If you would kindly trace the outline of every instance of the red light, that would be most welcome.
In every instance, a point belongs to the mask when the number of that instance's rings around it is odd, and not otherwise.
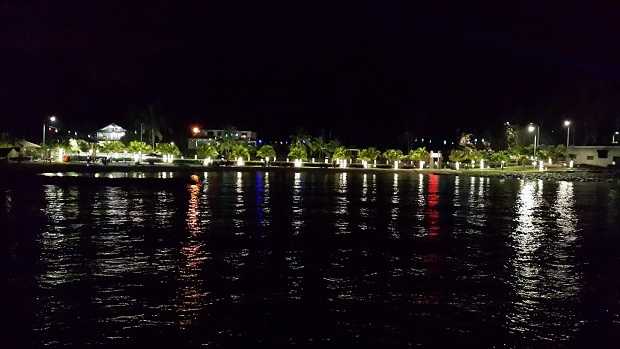
[[[431,174],[429,175],[428,190],[428,205],[426,217],[430,232],[430,237],[433,238],[438,237],[440,232],[439,221],[439,213],[438,209],[439,199],[439,179],[440,179],[438,175]]]

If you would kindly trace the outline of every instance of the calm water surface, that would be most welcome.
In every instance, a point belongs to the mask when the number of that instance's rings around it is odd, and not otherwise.
[[[263,172],[200,172],[201,184],[172,183],[168,186],[127,185],[43,184],[0,185],[0,223],[8,242],[7,255],[8,284],[4,291],[12,346],[168,345],[211,346],[295,344],[342,347],[349,344],[372,347],[462,344],[489,346],[562,346],[585,345],[616,346],[620,336],[620,194],[617,187],[603,183],[576,183],[391,173]]]

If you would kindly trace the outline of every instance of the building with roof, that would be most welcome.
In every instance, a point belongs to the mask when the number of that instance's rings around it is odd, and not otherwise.
[[[124,137],[127,131],[119,125],[112,123],[97,131],[96,134],[96,139],[99,141],[119,141],[123,137]]]
[[[575,165],[585,165],[603,167],[620,166],[620,146],[616,145],[604,145],[600,146],[571,146],[567,148],[567,152],[570,159],[573,160]]]
[[[219,141],[225,139],[230,139],[244,141],[252,145],[256,145],[257,135],[256,131],[244,130],[204,129],[194,133],[192,137],[188,139],[188,149],[197,149],[201,145]]]

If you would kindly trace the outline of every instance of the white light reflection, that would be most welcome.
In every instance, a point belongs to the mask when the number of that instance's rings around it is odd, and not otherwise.
[[[350,233],[349,222],[349,215],[348,210],[349,200],[347,196],[347,172],[343,172],[338,174],[338,183],[336,189],[336,204],[334,212],[336,216],[335,224],[336,230],[337,235]]]
[[[234,185],[235,193],[235,198],[233,212],[233,217],[232,222],[234,229],[234,235],[240,236],[244,234],[242,227],[244,226],[245,222],[245,216],[246,210],[243,177],[243,173],[238,171],[236,174],[236,180]]]
[[[400,235],[398,227],[399,205],[400,204],[399,191],[399,187],[398,183],[399,175],[395,173],[393,176],[392,195],[391,200],[392,208],[390,214],[390,221],[388,226],[388,230],[392,239],[399,239]]]
[[[294,237],[300,234],[302,229],[303,223],[303,214],[302,189],[301,172],[295,172],[294,176],[294,180],[292,192],[292,233]]]
[[[511,261],[512,267],[512,286],[516,295],[515,299],[512,303],[512,308],[507,317],[509,330],[513,332],[522,333],[528,330],[536,321],[536,314],[534,310],[540,307],[541,297],[539,283],[540,266],[536,261],[536,252],[541,247],[542,231],[542,221],[537,211],[543,202],[542,191],[538,182],[522,180],[516,203],[517,210],[515,220],[517,225],[512,235],[514,255]]]
[[[460,199],[460,178],[459,176],[455,176],[454,187],[453,207],[457,208],[461,206]],[[457,213],[456,210],[454,214],[456,217]]]
[[[155,209],[155,222],[157,223],[158,227],[165,228],[172,226],[172,219],[174,215],[175,199],[174,195],[168,191],[163,190],[154,193]]]
[[[359,209],[360,213],[360,220],[358,226],[360,230],[367,230],[368,228],[367,222],[369,210],[368,204],[368,175],[364,172],[362,182],[362,192],[360,200],[362,204]]]
[[[420,173],[418,176],[418,183],[416,205],[417,203],[416,212],[416,218],[417,222],[416,227],[417,225],[419,231],[413,233],[417,236],[425,236],[425,230],[424,221],[425,215],[426,199],[424,191],[424,175]]]

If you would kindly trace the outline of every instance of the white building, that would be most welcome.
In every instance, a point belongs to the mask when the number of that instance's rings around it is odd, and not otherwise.
[[[125,136],[126,130],[118,125],[113,123],[97,131],[96,136],[98,141],[117,141],[121,140],[121,138]]]
[[[568,155],[571,160],[573,160],[576,165],[586,165],[603,167],[614,166],[620,166],[620,146],[615,146],[611,145],[609,146],[572,146],[567,149]]]
[[[188,139],[188,149],[194,149],[198,148],[201,144],[206,144],[226,138],[244,141],[252,145],[256,145],[257,133],[253,131],[245,130],[235,130],[213,129],[205,129],[200,131],[192,137]]]

